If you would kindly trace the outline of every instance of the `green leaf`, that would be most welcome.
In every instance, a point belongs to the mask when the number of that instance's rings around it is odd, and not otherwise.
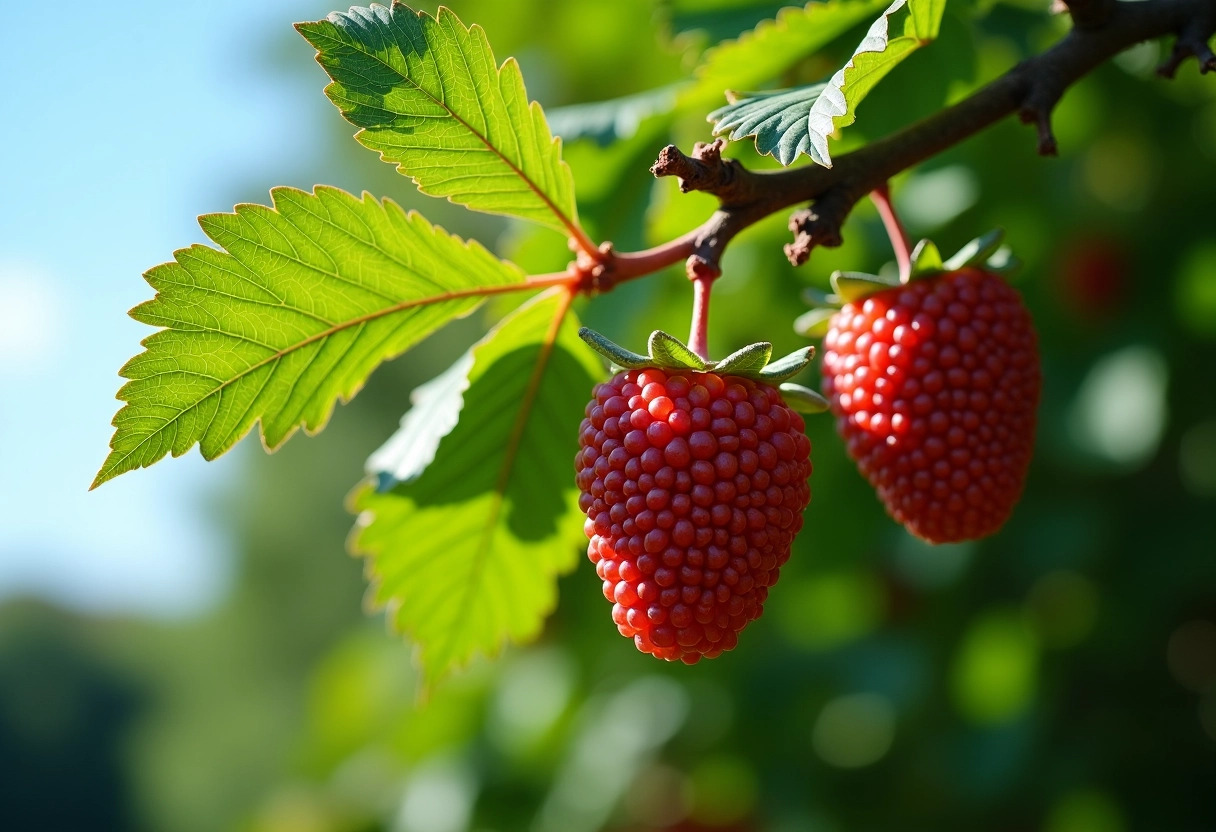
[[[911,0],[909,7],[913,27],[912,32],[916,37],[925,42],[933,40],[938,37],[942,20],[946,6],[946,0]]]
[[[808,119],[815,101],[828,85],[822,83],[774,92],[740,94],[740,99],[710,113],[706,118],[714,124],[713,135],[727,134],[729,141],[739,141],[750,136],[755,138],[756,149],[760,154],[773,156],[783,165],[789,166],[802,154],[811,155],[811,137],[807,128]]]
[[[883,278],[876,275],[853,272],[839,272],[832,273],[831,282],[836,294],[843,303],[852,303],[876,292],[900,285],[898,280]]]
[[[660,330],[651,333],[648,343],[649,352],[652,359],[652,366],[659,366],[667,368],[683,368],[701,371],[707,369],[707,362],[695,353],[683,342],[671,335]]]
[[[910,257],[910,279],[932,276],[940,273],[946,269],[938,249],[932,241],[927,239],[923,239],[914,247]]]
[[[820,164],[831,167],[831,160],[828,148],[828,137],[838,129],[854,123],[856,108],[877,83],[907,56],[936,37],[945,5],[945,0],[895,0],[874,23],[846,66],[833,76],[826,90],[817,98],[808,119],[808,127],[811,139],[811,158]],[[905,8],[909,11],[903,21],[900,35],[892,37],[890,33],[890,17]]]
[[[427,678],[434,680],[480,653],[494,654],[508,641],[521,642],[535,637],[556,600],[556,577],[574,565],[583,535],[571,466],[577,447],[578,426],[592,388],[601,371],[596,358],[579,343],[573,316],[567,314],[569,295],[559,290],[542,295],[515,311],[469,351],[472,356],[459,424],[440,441],[432,463],[416,478],[382,494],[369,482],[356,491],[352,504],[361,514],[352,541],[353,551],[369,558],[373,602],[388,609],[391,622],[418,644]]]
[[[948,270],[953,271],[968,266],[980,265],[998,249],[1003,238],[1003,230],[998,228],[991,231],[967,243],[958,252],[945,262],[944,267]]]
[[[772,344],[767,342],[757,342],[744,347],[713,364],[713,371],[717,373],[726,373],[738,375],[754,374],[764,369],[768,362],[772,352]]]
[[[816,53],[851,28],[884,7],[887,0],[829,0],[829,2],[811,2],[802,7],[788,7],[780,10],[775,19],[762,21],[755,28],[740,35],[737,39],[723,42],[708,50],[696,70],[696,81],[681,94],[681,101],[689,106],[720,100],[723,91],[730,89],[752,89],[778,78],[796,63]]]
[[[773,156],[783,165],[791,165],[800,154],[806,154],[819,164],[831,167],[828,139],[836,130],[854,122],[856,108],[874,86],[906,56],[935,37],[944,6],[943,0],[895,0],[874,23],[848,63],[827,82],[773,92],[740,94],[728,105],[709,114],[715,135],[726,133],[732,142],[754,135],[758,152]],[[890,18],[902,9],[902,35],[890,37]]]
[[[198,245],[175,252],[175,261],[152,268],[145,276],[158,295],[130,312],[138,322],[165,328],[144,340],[145,351],[126,364],[119,373],[128,380],[117,396],[127,404],[116,414],[110,452],[92,487],[124,472],[152,464],[169,453],[179,457],[197,443],[207,460],[226,452],[260,420],[264,444],[273,451],[300,426],[313,433],[325,425],[337,399],[350,400],[378,364],[401,353],[446,322],[473,310],[485,295],[528,288],[525,275],[514,265],[498,260],[475,242],[464,242],[389,201],[379,202],[366,193],[361,199],[334,188],[318,187],[312,194],[284,187],[272,190],[273,208],[243,203],[231,214],[204,215],[199,222],[207,236],[225,250]]]
[[[839,309],[827,307],[822,307],[808,311],[797,318],[794,323],[794,331],[805,337],[816,338],[821,337],[827,333],[831,320]]]
[[[552,137],[539,104],[529,104],[518,64],[510,58],[499,67],[481,27],[466,28],[450,10],[440,7],[436,18],[395,1],[390,9],[379,6],[332,13],[323,21],[297,24],[297,29],[318,51],[317,60],[333,80],[325,93],[358,130],[355,138],[410,177],[424,193],[448,198],[471,209],[529,219],[580,239],[571,172],[561,158],[561,141]]]

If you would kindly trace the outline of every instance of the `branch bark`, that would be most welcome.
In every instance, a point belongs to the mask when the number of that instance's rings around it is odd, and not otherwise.
[[[737,233],[776,211],[809,201],[809,207],[794,212],[789,223],[795,240],[784,248],[791,262],[800,266],[816,246],[839,246],[843,222],[858,201],[898,173],[939,153],[1013,113],[1037,128],[1039,154],[1056,155],[1056,143],[1051,126],[1051,112],[1066,89],[1100,64],[1137,43],[1173,34],[1177,39],[1172,57],[1158,71],[1170,78],[1183,60],[1194,55],[1202,72],[1216,70],[1216,59],[1207,43],[1216,29],[1216,0],[1143,0],[1137,3],[1108,0],[1064,0],[1075,24],[1067,35],[1046,51],[1026,60],[961,102],[855,151],[838,157],[832,169],[814,165],[772,172],[749,171],[738,162],[721,158],[724,140],[698,145],[689,157],[673,145],[664,148],[652,170],[655,176],[678,176],[683,191],[697,190],[715,194],[721,206],[700,226],[667,250],[685,256],[689,277],[718,273],[722,252]],[[635,275],[614,274],[613,264],[607,264],[609,284]]]

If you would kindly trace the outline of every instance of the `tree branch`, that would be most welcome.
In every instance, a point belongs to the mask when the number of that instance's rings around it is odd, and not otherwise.
[[[1172,34],[1178,36],[1172,57],[1158,71],[1170,78],[1185,58],[1195,56],[1202,72],[1216,70],[1216,57],[1206,43],[1216,30],[1216,0],[1143,0],[1137,3],[1108,0],[1063,0],[1075,27],[1050,49],[1019,64],[1004,75],[962,101],[897,132],[837,158],[833,168],[812,165],[772,172],[749,171],[736,161],[721,158],[725,140],[698,144],[690,158],[672,145],[664,148],[652,170],[655,176],[678,176],[682,191],[698,190],[717,195],[721,205],[701,226],[668,246],[661,258],[644,253],[627,256],[636,259],[647,256],[649,264],[671,265],[677,252],[686,257],[689,277],[718,273],[722,252],[736,234],[772,213],[805,201],[811,204],[790,216],[794,241],[785,247],[787,256],[797,266],[805,261],[815,246],[839,246],[842,225],[855,204],[894,175],[949,148],[1011,114],[1037,127],[1039,154],[1055,155],[1056,143],[1051,126],[1051,112],[1066,89],[1096,67],[1136,43]],[[636,275],[616,273],[617,264],[605,263],[605,286]]]

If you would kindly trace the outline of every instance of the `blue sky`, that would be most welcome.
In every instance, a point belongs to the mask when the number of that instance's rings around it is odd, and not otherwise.
[[[227,210],[239,199],[264,201],[272,184],[311,185],[324,179],[318,130],[323,118],[334,116],[320,95],[321,73],[307,79],[277,70],[274,58],[293,45],[292,59],[306,60],[311,51],[290,29],[290,21],[321,17],[331,9],[331,0],[211,0],[207,3],[13,4],[5,12],[11,34],[0,53],[0,153],[0,550],[0,599],[32,592],[87,611],[174,615],[203,609],[222,594],[231,562],[230,542],[208,514],[209,499],[232,480],[255,443],[247,442],[227,458],[207,465],[195,452],[119,478],[90,493],[86,489],[105,455],[119,382],[117,370],[152,330],[125,317],[127,309],[151,295],[140,274],[182,247],[204,240],[193,218],[199,213]]]

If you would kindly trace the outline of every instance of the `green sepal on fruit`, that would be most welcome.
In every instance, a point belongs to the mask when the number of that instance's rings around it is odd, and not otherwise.
[[[999,227],[971,241],[948,259],[943,260],[937,246],[928,239],[921,240],[911,252],[909,282],[927,278],[969,267],[981,268],[992,273],[1007,275],[1017,270],[1021,264],[1008,247],[1001,245],[1004,233]],[[803,291],[803,301],[813,308],[795,320],[794,330],[805,337],[820,338],[827,332],[831,318],[843,304],[859,301],[872,294],[901,285],[898,278],[858,272],[836,271],[831,276],[832,294],[811,287]]]
[[[648,353],[644,355],[628,350],[590,328],[581,327],[579,337],[614,366],[621,369],[643,369],[682,370],[738,376],[778,386],[790,407],[807,414],[825,412],[829,404],[821,395],[807,387],[786,382],[809,365],[815,353],[814,346],[807,346],[771,362],[772,344],[767,342],[750,344],[717,361],[703,359],[681,340],[661,330],[653,331],[648,340]]]

